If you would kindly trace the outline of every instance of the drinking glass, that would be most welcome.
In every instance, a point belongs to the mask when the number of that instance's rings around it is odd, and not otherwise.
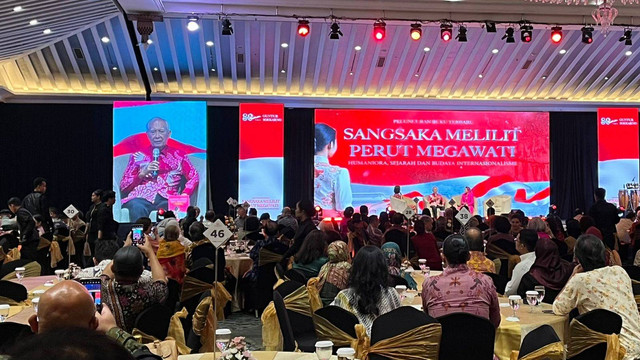
[[[216,332],[216,344],[219,350],[223,352],[225,351],[228,346],[231,339],[231,330],[229,329],[217,329]]]
[[[16,277],[17,278],[19,282],[21,282],[24,276],[24,273],[26,269],[23,267],[18,267],[14,269],[16,270],[15,271]]]
[[[353,360],[356,352],[353,348],[339,348],[336,354],[338,358],[338,360]]]
[[[10,309],[10,305],[6,304],[0,304],[0,322],[3,322],[8,318]]]
[[[419,259],[419,267],[422,271],[423,270],[425,266],[426,268],[426,259]]]
[[[38,309],[38,307],[40,298],[39,297],[32,299],[32,303],[34,310],[34,311],[37,315]]]
[[[331,358],[332,352],[333,342],[331,341],[319,341],[315,343],[316,350],[316,354],[318,358],[318,360],[328,360]]]
[[[395,288],[399,296],[401,301],[404,299],[404,292],[405,292],[407,287],[404,285],[396,285]]]
[[[55,273],[57,282],[59,282],[63,280],[63,275],[64,277],[65,270],[59,269],[57,270],[55,270],[54,273]]]
[[[538,295],[539,295],[537,291],[527,291],[526,294],[526,300],[528,304],[530,307],[530,312],[533,313],[533,309],[538,303]]]
[[[545,287],[541,285],[537,286],[535,286],[534,289],[537,293],[538,291],[538,304],[541,304],[545,296]]]
[[[513,310],[513,316],[507,318],[506,320],[515,322],[519,321],[519,319],[516,312],[519,308],[521,303],[522,298],[518,295],[513,295],[509,296],[509,304],[510,306]]]

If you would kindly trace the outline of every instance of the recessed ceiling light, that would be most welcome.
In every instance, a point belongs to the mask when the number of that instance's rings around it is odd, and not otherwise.
[[[206,45],[210,47],[214,46],[214,42],[212,41],[208,41],[207,40]]]
[[[483,78],[483,75],[481,74],[478,75],[479,78]]]
[[[23,6],[15,6],[13,9],[14,12],[19,12],[25,10],[21,7]]]
[[[282,43],[281,46],[283,48],[287,48],[289,46],[288,43]]]
[[[286,72],[283,68],[281,71],[281,73],[285,73]]]
[[[565,49],[561,49],[559,52],[561,55],[566,54],[567,51]]]
[[[546,74],[545,76],[544,74],[542,77],[543,80],[547,78]]]
[[[606,75],[604,79],[607,80],[610,78],[607,76]]]
[[[357,51],[360,51],[362,49],[361,46],[358,45],[353,48]]]
[[[153,68],[154,71],[158,71],[159,69],[156,67]]]
[[[211,71],[214,72],[217,70],[214,68],[212,68]]]
[[[493,54],[497,54],[499,51],[500,50],[496,48],[492,50],[492,52]]]
[[[33,26],[38,24],[39,23],[37,19],[34,19],[30,21],[29,24],[29,25]]]
[[[52,33],[52,30],[48,28],[43,30],[43,34],[47,35]]]
[[[113,66],[112,69],[112,70],[116,71],[114,70],[118,70],[119,69],[115,66]]]
[[[350,72],[349,75],[352,76],[353,76],[353,72]]]
[[[633,52],[629,50],[624,53],[626,54],[624,55],[629,56],[633,54]]]
[[[416,77],[419,77],[419,74],[417,73],[413,75]]]
[[[103,36],[101,39],[102,42],[105,43],[109,43],[110,41],[110,40],[107,36]]]
[[[429,47],[425,47],[423,50],[426,52],[429,52],[431,49]]]
[[[148,39],[147,42],[147,44],[151,45],[152,43],[153,45],[153,40],[152,39]]]
[[[192,32],[197,31],[200,27],[198,23],[199,18],[196,16],[189,16],[188,19],[187,29]]]

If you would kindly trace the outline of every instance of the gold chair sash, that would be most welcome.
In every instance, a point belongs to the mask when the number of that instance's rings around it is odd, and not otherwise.
[[[308,280],[307,285],[307,289],[309,297],[309,303],[311,311],[312,316],[315,312],[315,311],[323,307],[323,304],[319,294],[319,289],[318,289],[320,281],[319,277],[315,277]]]
[[[358,339],[351,336],[325,318],[314,313],[313,319],[315,330],[318,340],[329,340],[333,342],[334,346],[341,347],[351,347],[356,349],[358,344]]]
[[[283,258],[283,256],[267,249],[261,248],[259,252],[259,257],[258,266],[262,266],[267,264],[276,263],[280,262]]]
[[[57,241],[55,241],[55,240],[51,242],[49,250],[50,252],[50,264],[51,268],[55,268],[56,267],[58,262],[62,260],[63,260],[63,258],[60,247]]]
[[[626,354],[626,350],[620,343],[618,334],[604,334],[593,330],[574,318],[570,323],[571,336],[568,347],[567,358],[570,358],[592,347],[601,343],[606,342],[607,348],[605,360],[622,360]]]
[[[33,277],[40,276],[41,274],[41,265],[35,261],[33,261],[24,265],[25,270],[24,273],[24,277]],[[5,275],[1,280],[10,280],[16,278],[15,271],[14,271]]]
[[[195,278],[188,275],[184,277],[183,286],[180,299],[180,302],[187,300],[208,290],[212,290],[214,288],[214,284],[210,284]],[[229,293],[219,281],[215,286],[217,292],[221,294],[221,299],[226,299],[231,300],[231,296]]]
[[[564,346],[561,341],[545,345],[541,348],[522,357],[520,360],[564,360]],[[510,360],[518,360],[519,352],[515,350],[511,352]]]
[[[178,351],[179,355],[187,355],[191,353],[191,349],[184,344],[179,341],[180,340],[175,339],[169,335],[163,340],[160,340],[151,335],[145,333],[136,328],[132,329],[132,336],[136,337],[140,337],[140,342],[143,344],[151,344],[157,341],[171,341],[171,340],[175,341],[175,344]],[[171,331],[171,323],[170,327],[169,331]]]
[[[283,345],[283,340],[273,301],[271,301],[264,311],[261,318],[262,324],[262,329],[263,345],[266,351],[282,351]],[[287,310],[291,310],[306,316],[312,317],[311,309],[307,287],[302,286],[290,294],[283,298]]]
[[[191,349],[186,346],[186,341],[183,327],[180,319],[186,319],[188,315],[188,311],[183,306],[182,310],[175,313],[171,316],[167,337],[175,339],[180,354],[191,354]]]
[[[53,239],[59,243],[62,242],[68,242],[67,249],[67,254],[70,255],[75,255],[75,245],[73,241],[69,241],[72,239],[71,236],[67,236],[55,235]]]
[[[512,276],[513,269],[521,260],[519,255],[514,255],[510,254],[503,249],[499,247],[494,244],[489,244],[486,248],[486,254],[495,257],[499,259],[506,259],[508,262],[508,278],[510,279]]]
[[[213,340],[216,328],[217,328],[217,321],[212,304],[212,297],[207,297],[198,304],[193,317],[193,323],[192,327],[195,334],[200,336],[201,347],[200,352],[211,352],[214,348]]]
[[[369,360],[369,354],[378,354],[392,359],[415,360],[437,360],[439,355],[439,348],[442,331],[440,323],[433,323],[421,326],[390,338],[384,339],[372,345],[366,332],[366,328],[361,324],[356,325],[356,332],[358,336],[358,344],[356,350],[356,357],[363,360]]]
[[[16,247],[17,248],[10,249],[5,258],[5,263],[21,259],[21,255],[20,250]]]
[[[37,247],[37,250],[40,250],[44,248],[49,247],[51,243],[52,242],[47,239],[42,237],[39,238],[39,243]]]

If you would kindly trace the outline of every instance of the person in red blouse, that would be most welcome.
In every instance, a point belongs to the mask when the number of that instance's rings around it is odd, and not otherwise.
[[[122,206],[129,210],[130,219],[137,219],[141,217],[148,217],[151,211],[162,208],[167,209],[168,205],[168,199],[170,195],[191,195],[197,187],[199,182],[199,175],[197,170],[183,151],[167,145],[171,132],[168,122],[164,119],[156,117],[148,121],[146,133],[152,146],[131,155],[120,183],[120,189],[123,195]]]

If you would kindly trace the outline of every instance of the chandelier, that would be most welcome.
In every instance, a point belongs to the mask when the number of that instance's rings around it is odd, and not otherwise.
[[[608,34],[609,30],[618,14],[618,10],[612,6],[616,0],[528,0],[530,1],[548,3],[556,4],[577,5],[581,4],[586,5],[596,5],[599,7],[592,11],[592,16],[595,21],[601,28],[601,33],[605,36]],[[640,0],[619,0],[623,5],[632,4],[640,4]]]

